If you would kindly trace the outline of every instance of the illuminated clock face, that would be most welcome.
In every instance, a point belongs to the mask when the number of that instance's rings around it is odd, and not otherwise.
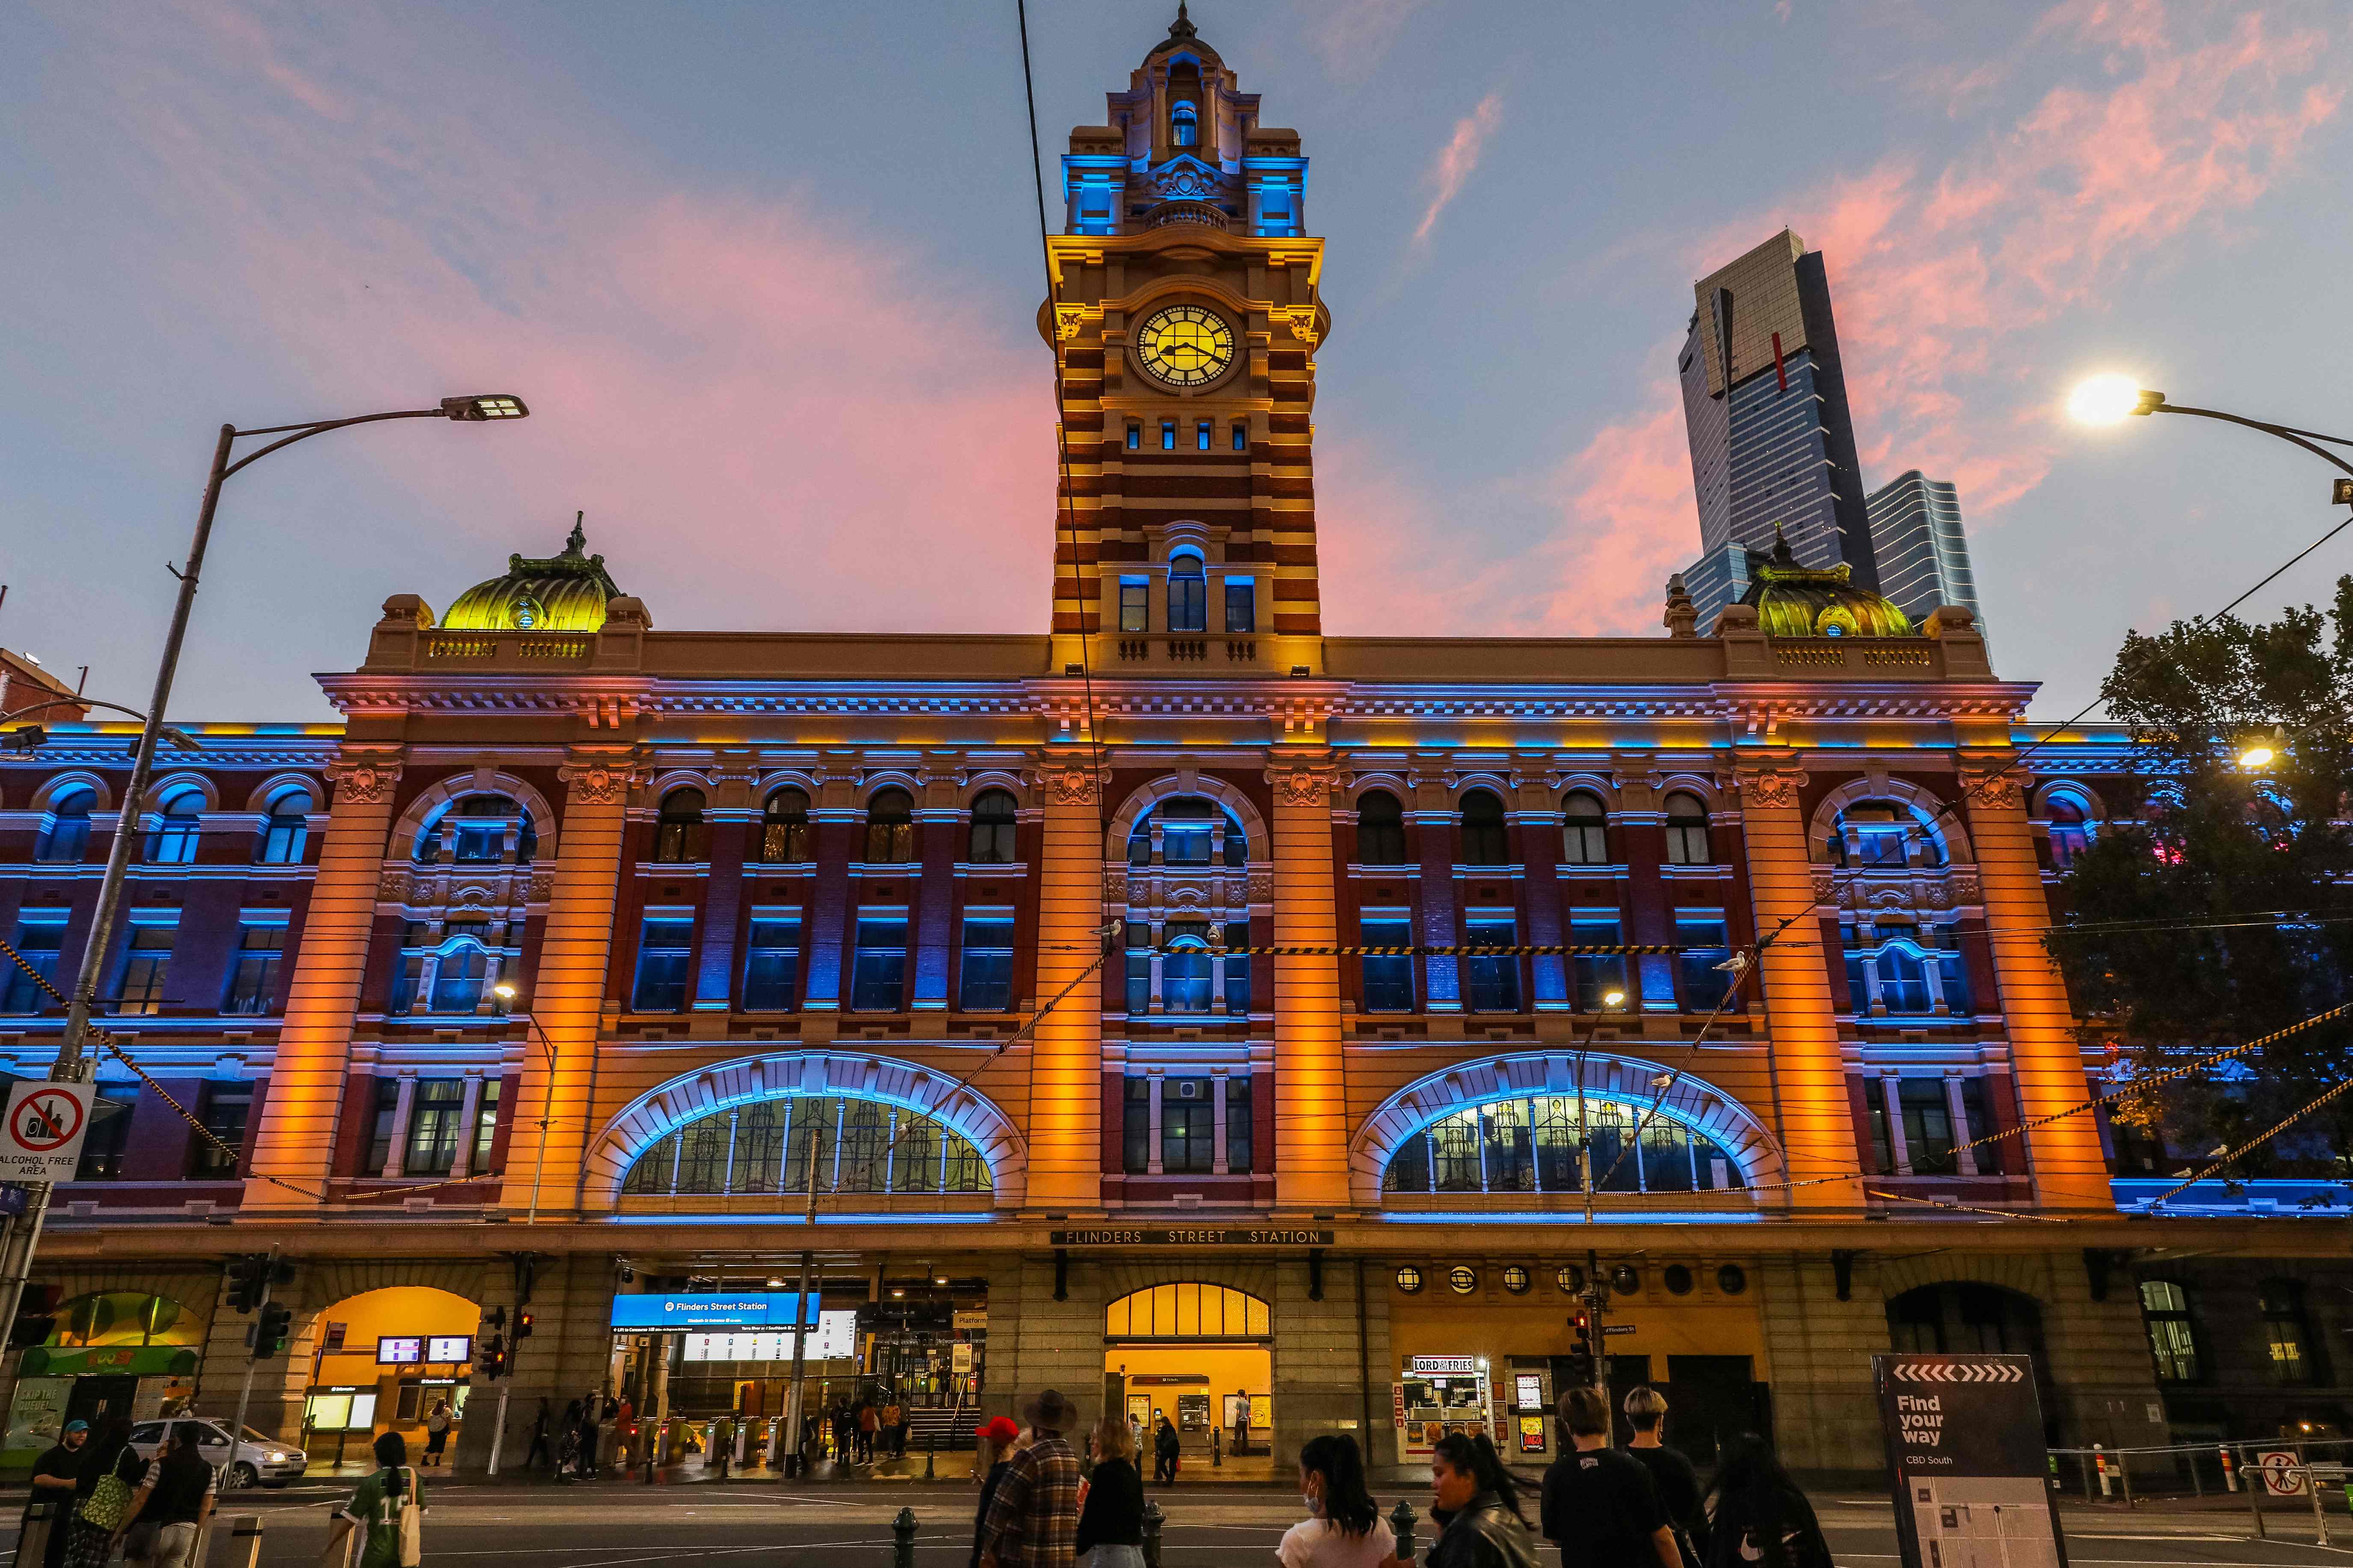
[[[1136,338],[1136,354],[1147,373],[1165,384],[1181,388],[1200,387],[1219,377],[1233,362],[1234,330],[1221,317],[1198,306],[1180,305],[1158,310],[1143,322]]]

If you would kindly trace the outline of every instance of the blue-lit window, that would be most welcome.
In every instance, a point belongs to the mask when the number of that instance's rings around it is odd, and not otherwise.
[[[796,1006],[801,921],[796,917],[755,912],[749,928],[743,1005],[748,1011],[788,1011]]]
[[[206,802],[201,790],[185,786],[167,795],[162,802],[159,825],[147,837],[145,858],[148,863],[167,865],[194,863],[197,856],[201,819]]]
[[[36,844],[35,860],[49,864],[79,863],[85,854],[90,829],[90,814],[95,803],[95,792],[86,786],[73,786],[60,792],[51,804],[48,816]]]
[[[1665,830],[1669,865],[1702,866],[1714,864],[1706,807],[1694,796],[1678,792],[1667,796]]]
[[[1508,952],[1483,953],[1474,951],[1465,955],[1461,963],[1463,999],[1471,1011],[1514,1013],[1520,1010],[1519,957]],[[1474,950],[1510,948],[1517,943],[1514,916],[1474,913],[1467,917],[1467,946]]]
[[[529,815],[512,798],[498,795],[471,795],[457,804],[452,841],[454,859],[461,863],[493,863],[504,860],[506,837],[510,823],[516,824],[518,837],[517,862],[528,862],[535,839]]]
[[[1609,864],[1607,839],[1607,813],[1599,797],[1582,791],[1570,794],[1564,802],[1564,848],[1566,864],[1580,866],[1595,866]]]
[[[1249,1173],[1252,1165],[1251,1078],[1248,1073],[1228,1078],[1226,1082],[1227,1170],[1228,1173]]]
[[[1483,789],[1475,789],[1463,795],[1461,807],[1461,863],[1477,867],[1503,866],[1510,863],[1509,839],[1503,803],[1493,793]]]
[[[1124,1079],[1123,1110],[1123,1170],[1128,1173],[1148,1173],[1150,1154],[1150,1080],[1147,1077],[1131,1076]]]
[[[1251,577],[1229,577],[1225,581],[1225,630],[1230,634],[1255,633],[1255,602],[1254,581]]]
[[[892,785],[877,791],[870,799],[864,859],[869,864],[901,864],[915,860],[912,795],[905,790]]]
[[[986,1163],[972,1142],[927,1115],[868,1099],[784,1095],[710,1113],[664,1136],[640,1153],[621,1184],[623,1196],[807,1194],[813,1166],[819,1193],[986,1193],[991,1184]]]
[[[1632,1134],[1647,1108],[1588,1094],[1582,1102],[1574,1094],[1506,1098],[1451,1111],[1408,1138],[1396,1149],[1382,1179],[1385,1193],[1521,1193],[1582,1194],[1583,1154],[1589,1146],[1591,1177],[1599,1190],[1616,1192],[1678,1192],[1735,1190],[1743,1184],[1738,1168],[1715,1141],[1667,1116],[1654,1116],[1638,1142]]]
[[[1675,918],[1675,942],[1682,951],[1678,955],[1679,984],[1684,1012],[1712,1012],[1725,997],[1731,977],[1715,967],[1729,959],[1727,925],[1720,912],[1678,911]]]
[[[121,1176],[142,1087],[136,1082],[100,1085],[91,1105],[90,1126],[74,1177],[78,1181],[117,1179]]]
[[[1868,868],[1942,868],[1948,862],[1942,841],[1930,823],[1914,808],[1884,802],[1865,802],[1848,806],[1839,814],[1826,844],[1831,861],[1841,867]]]
[[[967,858],[970,864],[1013,864],[1017,858],[1018,805],[1011,792],[1001,789],[989,789],[978,795],[973,804]]]
[[[429,1011],[443,1015],[465,1015],[480,1011],[489,967],[487,921],[451,920],[445,926],[445,939],[436,963]]]
[[[860,914],[857,921],[851,1009],[863,1012],[898,1012],[902,1002],[907,945],[907,921],[903,915]]]
[[[1411,1012],[1414,1006],[1413,958],[1406,954],[1369,954],[1362,958],[1365,1004],[1367,1012]],[[1410,947],[1413,943],[1411,921],[1403,912],[1376,916],[1369,911],[1360,922],[1361,944],[1366,947]]]
[[[2094,829],[2088,810],[2081,801],[2069,795],[2054,794],[2049,801],[2049,839],[2053,868],[2063,872],[2089,847]]]
[[[16,929],[15,944],[24,963],[53,984],[57,981],[65,931],[64,910],[54,920],[24,919]],[[0,983],[0,1012],[14,1015],[37,1014],[58,1003],[18,964],[9,963]]]
[[[676,1012],[684,1010],[694,925],[691,917],[649,916],[643,922],[632,1001],[633,1009],[639,1012]]]
[[[1212,860],[1212,804],[1204,798],[1180,796],[1168,799],[1159,809],[1163,863],[1171,866],[1206,866]]]
[[[1191,552],[1180,552],[1171,557],[1168,593],[1168,624],[1170,632],[1197,633],[1206,630],[1206,576],[1202,556]]]
[[[1251,1003],[1250,960],[1246,955],[1229,955],[1223,959],[1224,990],[1228,1013],[1238,1016],[1249,1014]],[[1246,948],[1250,944],[1250,930],[1247,921],[1225,924],[1224,941],[1229,949]]]
[[[1139,450],[1141,447],[1141,425],[1135,421],[1128,421],[1125,426],[1125,449],[1132,451]]]
[[[1205,452],[1211,451],[1214,427],[1212,420],[1203,419],[1197,422],[1197,450]]]
[[[257,863],[275,865],[301,864],[307,841],[307,816],[314,807],[309,789],[298,786],[281,792],[269,803],[268,816],[258,837],[255,858]]]
[[[1164,451],[1174,451],[1176,447],[1176,421],[1172,418],[1161,421],[1161,447]]]
[[[1872,925],[1848,927],[1844,934],[1845,960],[1852,1005],[1856,1013],[1920,1016],[1945,1010],[1966,1016],[1972,1009],[1964,955],[1950,944],[1950,930],[1915,925],[1908,917],[1881,918]]]
[[[1170,921],[1165,931],[1166,948],[1162,956],[1162,998],[1164,1013],[1193,1016],[1208,1014],[1211,1009],[1210,957],[1208,948],[1206,922],[1198,921]]]
[[[1010,1009],[1014,960],[1014,921],[1009,913],[967,914],[963,923],[959,1005],[963,1011],[1005,1011]]]
[[[1578,1012],[1594,1013],[1603,1010],[1609,994],[1626,992],[1626,961],[1623,953],[1579,953],[1572,959]],[[1572,913],[1569,940],[1573,945],[1588,947],[1616,947],[1623,944],[1622,923],[1616,912],[1578,910]]]
[[[165,1001],[164,992],[175,934],[175,924],[144,921],[132,926],[115,994],[119,999],[111,1010],[121,1016],[151,1015],[161,1012]]]
[[[223,1008],[224,1013],[240,1016],[259,1016],[268,1013],[273,1005],[287,930],[284,924],[274,921],[248,921],[242,924]]]
[[[1193,148],[1198,144],[1198,111],[1190,102],[1179,101],[1172,110],[1171,140],[1174,147],[1181,149]]]
[[[1249,448],[1248,426],[1245,423],[1237,421],[1231,426],[1231,449],[1237,453],[1247,452]]]
[[[1148,923],[1130,921],[1126,925],[1128,946],[1124,958],[1124,1010],[1131,1015],[1143,1016],[1149,1012],[1153,936]]]
[[[685,787],[670,790],[661,801],[655,827],[653,860],[665,863],[700,862],[707,858],[705,813],[706,796],[700,788]]]
[[[1141,633],[1149,629],[1148,602],[1148,579],[1138,576],[1123,576],[1120,582],[1119,630],[1128,633]]]

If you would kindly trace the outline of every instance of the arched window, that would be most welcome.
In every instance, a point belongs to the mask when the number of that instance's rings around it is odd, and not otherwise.
[[[60,791],[51,802],[48,817],[37,842],[35,858],[38,863],[79,863],[86,852],[90,828],[90,816],[96,798],[94,790],[85,785],[73,785]]]
[[[1406,864],[1406,843],[1400,804],[1395,795],[1384,790],[1373,790],[1361,796],[1357,804],[1358,825],[1357,842],[1357,863],[1371,866],[1393,866]]]
[[[1564,845],[1566,864],[1593,866],[1609,864],[1606,810],[1599,796],[1581,791],[1569,794],[1564,804]]]
[[[1462,864],[1472,866],[1503,866],[1510,863],[1509,844],[1503,804],[1493,793],[1483,789],[1474,789],[1462,797],[1461,811]]]
[[[1161,864],[1171,866],[1204,866],[1219,862],[1229,867],[1241,867],[1247,862],[1247,837],[1235,816],[1208,798],[1172,795],[1135,820],[1129,841],[1129,863],[1145,867],[1154,863],[1154,828],[1159,827]],[[1216,845],[1217,826],[1224,826],[1222,857]]]
[[[1168,593],[1168,629],[1173,633],[1200,633],[1206,629],[1206,577],[1203,558],[1199,553],[1188,550],[1177,552],[1171,556]]]
[[[694,787],[681,787],[669,791],[660,803],[654,840],[653,859],[658,862],[696,862],[706,858],[705,794]]]
[[[529,812],[512,797],[498,794],[472,795],[439,807],[427,816],[414,845],[413,860],[422,865],[437,860],[446,844],[457,863],[499,864],[506,858],[506,837],[511,827],[516,835],[515,864],[528,864],[533,859],[536,845],[535,826]]]
[[[1271,1310],[1265,1301],[1227,1286],[1187,1281],[1149,1287],[1111,1302],[1106,1310],[1105,1338],[1113,1342],[1210,1341],[1215,1342],[1271,1341]]]
[[[803,789],[788,785],[771,792],[765,803],[760,858],[765,863],[803,864],[811,858],[809,848],[809,798]]]
[[[1942,839],[1919,807],[1880,800],[1852,803],[1837,815],[1828,843],[1831,860],[1839,866],[1866,869],[1941,868],[1948,863]]]
[[[194,786],[182,786],[168,794],[162,802],[159,826],[148,836],[145,857],[148,864],[192,864],[196,858],[201,820],[206,803],[204,794]]]
[[[763,1100],[711,1113],[673,1131],[640,1153],[622,1183],[623,1197],[688,1195],[775,1196],[808,1193],[813,1153],[818,1194],[987,1194],[991,1188],[988,1170],[974,1143],[934,1118],[894,1104],[853,1097],[789,1095]]]
[[[1667,1115],[1651,1115],[1637,1144],[1632,1137],[1651,1108],[1588,1093],[1581,1105],[1576,1094],[1509,1098],[1457,1109],[1408,1137],[1395,1149],[1383,1177],[1384,1192],[1415,1194],[1466,1192],[1582,1194],[1581,1154],[1589,1142],[1592,1179],[1600,1190],[1618,1192],[1678,1192],[1731,1190],[1745,1185],[1740,1169],[1721,1144]]]
[[[1686,793],[1671,794],[1666,800],[1667,863],[1674,865],[1703,866],[1714,864],[1706,807],[1695,797]]]
[[[1014,795],[1004,789],[991,789],[983,792],[973,803],[968,859],[973,864],[1006,865],[1016,862],[1017,804]]]
[[[2094,831],[2088,810],[2084,802],[2071,794],[2053,794],[2048,802],[2049,822],[2049,840],[2053,868],[2063,871],[2088,848]]]
[[[477,1013],[480,1005],[489,962],[484,933],[479,929],[445,942],[439,949],[430,996],[429,1012],[443,1015]]]
[[[869,800],[865,862],[872,864],[899,864],[915,859],[912,797],[906,790],[893,786],[878,790]]]
[[[1198,145],[1198,110],[1192,103],[1180,101],[1172,109],[1172,145],[1179,149],[1190,149]]]
[[[255,858],[259,864],[290,865],[301,863],[307,838],[307,816],[313,808],[313,799],[307,787],[294,784],[282,790],[269,802],[268,816],[258,838]]]

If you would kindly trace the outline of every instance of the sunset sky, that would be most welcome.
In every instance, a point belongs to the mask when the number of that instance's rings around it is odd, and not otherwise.
[[[32,4],[0,8],[0,283],[1,640],[104,698],[142,706],[216,428],[427,405],[448,392],[516,391],[535,416],[512,428],[396,423],[325,437],[231,481],[173,716],[315,721],[331,715],[308,674],[356,663],[386,594],[417,592],[438,609],[516,552],[553,553],[578,510],[614,576],[667,628],[1043,631],[1047,616],[1053,471],[1050,359],[1031,323],[1042,287],[1012,0],[926,4]],[[2081,374],[2119,369],[2188,402],[2353,435],[2347,377],[2353,15],[2340,4],[1546,4],[1201,0],[1193,20],[1312,159],[1307,226],[1328,241],[1316,459],[1328,632],[1653,636],[1664,577],[1695,553],[1697,531],[1673,371],[1696,277],[1788,225],[1826,255],[1869,487],[1914,467],[1959,485],[1999,672],[2045,683],[2037,712],[2058,718],[2089,696],[2123,632],[2214,608],[2342,518],[2319,462],[2257,435],[2178,418],[2081,432],[2056,410]],[[1175,0],[1033,0],[1030,21],[1047,165],[1165,31]],[[2351,533],[2260,597],[2254,609],[2321,599],[2353,562]]]

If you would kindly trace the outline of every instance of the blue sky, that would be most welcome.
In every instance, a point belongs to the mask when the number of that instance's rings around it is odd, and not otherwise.
[[[584,509],[593,546],[664,628],[1038,630],[1045,624],[1051,521],[1050,365],[1030,323],[1041,290],[1012,5],[30,5],[0,11],[1,233],[0,357],[0,639],[117,701],[142,702],[215,431],[505,389],[530,398],[535,417],[508,429],[395,424],[323,437],[232,481],[174,714],[248,720],[327,717],[308,673],[355,663],[385,595],[415,591],[438,608],[514,552],[549,552]],[[2128,0],[2041,5],[1813,4],[1577,6],[1375,0],[1288,5],[1204,1],[1194,20],[1313,159],[1308,222],[1328,243],[1316,438],[1328,631],[1644,636],[1697,537],[1672,372],[1696,276],[1788,224],[1828,256],[1869,485],[1915,466],[1959,483],[2000,672],[2042,682],[2052,717],[2089,696],[2123,631],[2216,606],[2332,523],[2325,468],[2261,437],[2176,419],[2087,435],[2054,415],[2081,374],[2119,368],[2188,401],[2348,433],[2341,304],[2353,220],[2334,169],[2352,167],[2341,6]],[[1030,17],[1048,168],[1072,123],[1092,123],[1169,19],[1162,4],[1036,2]],[[2321,598],[2353,554],[2326,550],[2254,606]]]

